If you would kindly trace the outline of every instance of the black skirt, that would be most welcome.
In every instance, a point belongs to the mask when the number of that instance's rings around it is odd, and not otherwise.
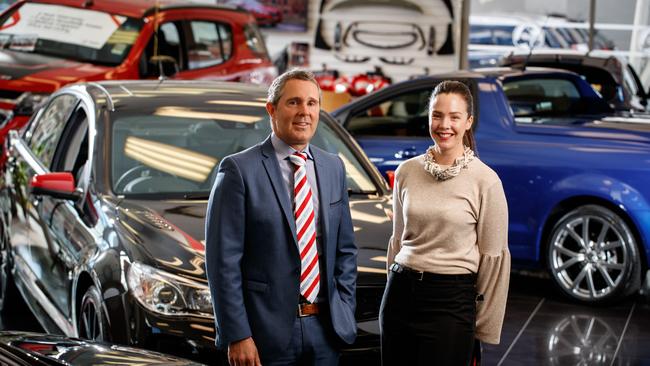
[[[469,365],[474,345],[476,314],[476,274],[456,275],[447,275],[427,273],[422,274],[405,270],[400,273],[390,271],[382,302],[380,312],[382,366],[405,365],[438,365],[461,366]]]

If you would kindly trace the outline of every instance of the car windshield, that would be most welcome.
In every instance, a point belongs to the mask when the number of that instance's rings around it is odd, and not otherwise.
[[[469,44],[490,45],[494,45],[513,46],[513,32],[515,28],[514,26],[504,25],[470,25]]]
[[[115,66],[121,64],[129,52],[138,35],[143,24],[141,20],[92,10],[48,4],[26,3],[14,11],[2,17],[0,29],[0,48],[16,51],[58,57],[96,64]]]
[[[255,115],[242,115],[193,112],[201,115],[182,114],[170,111],[156,115],[127,115],[117,117],[113,122],[111,150],[111,177],[113,193],[123,195],[150,196],[160,194],[187,196],[207,194],[214,183],[219,163],[225,156],[241,151],[262,141],[271,133],[270,124],[264,108],[251,108]],[[312,140],[313,144],[340,157],[346,166],[348,189],[358,192],[376,192],[376,187],[364,167],[337,132],[324,121],[322,116],[317,132]]]

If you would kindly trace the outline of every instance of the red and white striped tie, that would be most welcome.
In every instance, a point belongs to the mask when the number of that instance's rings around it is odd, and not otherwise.
[[[314,209],[312,201],[312,191],[308,181],[305,166],[307,157],[304,153],[296,152],[289,157],[295,167],[294,176],[294,212],[301,262],[300,291],[301,295],[308,301],[313,303],[317,296],[320,288],[320,279],[316,241],[316,229]]]

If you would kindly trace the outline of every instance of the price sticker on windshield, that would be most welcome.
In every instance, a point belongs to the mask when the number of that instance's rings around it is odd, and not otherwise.
[[[0,34],[10,34],[19,39],[17,46],[22,49],[31,45],[27,40],[42,39],[98,49],[102,48],[109,38],[126,19],[126,17],[85,9],[80,9],[49,4],[27,3],[17,10],[19,16],[12,16],[0,29]],[[16,41],[12,39],[10,47],[14,48]]]

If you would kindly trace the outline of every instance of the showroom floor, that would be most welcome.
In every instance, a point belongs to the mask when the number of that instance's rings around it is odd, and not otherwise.
[[[485,346],[483,356],[483,365],[650,365],[650,303],[643,298],[639,297],[606,307],[589,307],[577,305],[566,300],[553,290],[550,280],[529,276],[513,275],[510,294],[501,343],[499,346]],[[0,329],[43,331],[25,306],[20,306],[20,311],[0,320]]]

